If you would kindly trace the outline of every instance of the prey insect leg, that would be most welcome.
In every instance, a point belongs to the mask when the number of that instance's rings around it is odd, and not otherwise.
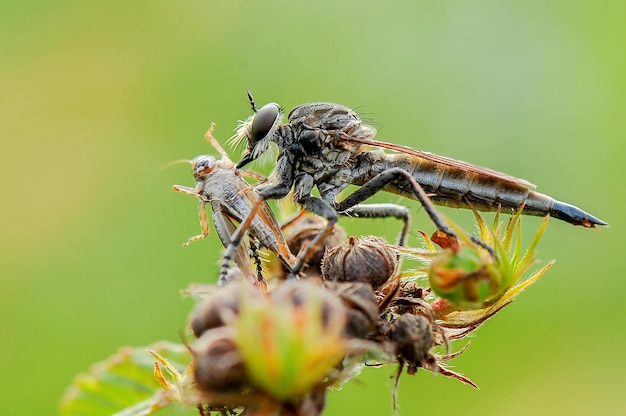
[[[261,258],[259,254],[259,248],[253,239],[249,239],[250,257],[253,259],[257,274],[257,280],[260,288],[264,289],[264,293],[267,293],[267,283],[263,276],[263,271],[262,262]]]
[[[235,256],[243,238],[250,228],[255,217],[260,215],[260,210],[266,200],[259,196],[255,204],[253,204],[251,209],[247,216],[243,219],[235,231],[230,236],[230,238],[223,255],[218,284],[225,285],[228,281],[227,276],[230,263]],[[294,261],[291,261],[280,252],[276,251],[275,254],[285,267],[294,276],[301,270],[301,266],[295,273],[293,270],[293,265]],[[260,262],[257,262],[257,271],[260,265]]]
[[[200,221],[202,233],[198,235],[190,237],[183,245],[184,247],[188,246],[192,242],[204,239],[209,236],[209,226],[208,215],[205,206],[208,203],[201,198],[200,199],[197,190],[188,187],[176,185],[173,188],[173,190],[189,195],[199,198],[198,211],[199,221]]]
[[[257,214],[261,206],[263,199],[260,197],[256,204],[253,205],[247,216],[240,224],[234,233],[231,234],[229,243],[225,249],[220,270],[220,276],[218,281],[218,285],[224,285],[228,283],[227,276],[230,262],[234,257],[245,234],[248,230],[254,218]]]
[[[289,266],[290,277],[294,277],[298,275],[311,257],[332,231],[333,227],[337,220],[338,215],[335,209],[330,205],[319,198],[309,196],[298,201],[303,205],[306,210],[327,219],[327,224],[324,230],[313,239],[305,251],[299,254],[294,263],[290,264],[286,259],[279,257],[282,262]],[[229,265],[243,237],[248,230],[255,216],[257,215],[261,205],[266,199],[263,193],[259,193],[258,201],[252,208],[248,215],[240,224],[236,231],[231,235],[230,242],[224,253],[223,260],[221,267],[219,284],[223,284],[227,283],[226,277]],[[265,191],[272,188],[266,188]]]

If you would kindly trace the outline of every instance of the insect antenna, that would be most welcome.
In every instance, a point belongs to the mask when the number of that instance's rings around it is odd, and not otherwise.
[[[159,170],[164,170],[174,165],[183,163],[187,163],[191,165],[195,164],[194,163],[194,161],[190,159],[179,159],[167,163],[159,168],[161,169]]]
[[[248,86],[246,86],[246,90],[249,102],[254,113],[258,112],[257,111],[257,108],[252,94]]]

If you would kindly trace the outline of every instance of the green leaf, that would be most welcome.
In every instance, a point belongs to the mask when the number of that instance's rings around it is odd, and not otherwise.
[[[62,397],[60,408],[60,416],[102,416],[106,415],[131,416],[148,415],[175,402],[155,377],[155,359],[147,350],[152,350],[165,359],[178,373],[183,373],[192,359],[185,345],[162,341],[147,347],[124,347],[105,361],[95,364],[87,373],[78,375]],[[176,377],[166,370],[171,383]]]

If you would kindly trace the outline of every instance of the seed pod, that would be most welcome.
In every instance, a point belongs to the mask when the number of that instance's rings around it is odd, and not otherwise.
[[[450,301],[464,309],[473,309],[482,308],[489,299],[497,293],[501,285],[502,277],[498,269],[493,266],[493,260],[489,255],[470,247],[463,247],[458,252],[448,249],[442,251],[432,260],[428,272],[429,283],[433,291],[439,296]]]
[[[243,361],[232,337],[232,331],[226,328],[218,328],[206,332],[191,346],[194,360],[194,377],[200,392],[223,392],[241,390],[248,382]]]
[[[325,221],[320,217],[309,215],[305,215],[298,218],[284,229],[286,241],[292,253],[299,253],[302,248],[307,246],[315,237],[325,229],[326,225]],[[325,239],[323,243],[308,261],[308,268],[312,268],[321,276],[322,260],[326,251],[347,241],[347,235],[341,226],[335,225],[329,236]],[[309,270],[308,275],[313,271]]]
[[[309,302],[313,301],[321,303],[321,314],[322,324],[325,328],[331,323],[337,323],[334,321],[345,319],[346,309],[338,297],[331,291],[324,290],[315,284],[306,284],[302,281],[291,280],[283,283],[272,293],[272,302],[279,304],[283,302],[291,303],[294,307],[299,307]]]
[[[330,280],[344,282],[358,282],[369,283],[376,290],[386,282],[396,273],[398,265],[397,255],[390,249],[388,244],[384,239],[377,237],[368,237],[362,238],[350,237],[349,242],[328,250],[322,262],[322,274],[325,280]]]
[[[343,334],[346,316],[346,308],[338,296],[309,279],[299,280],[292,279],[281,283],[271,295],[251,302],[247,299],[242,303],[239,315],[234,324],[236,332],[234,339],[244,361],[248,377],[253,388],[281,403],[292,402],[304,396],[320,386],[327,386],[335,381],[338,375],[336,368],[353,348]]]
[[[401,366],[407,363],[407,374],[414,374],[418,367],[427,366],[435,359],[429,354],[429,350],[435,345],[435,340],[430,322],[424,317],[420,315],[404,314],[394,321],[385,323],[383,331],[393,346],[393,351]]]
[[[326,282],[326,288],[332,291],[338,295],[347,309],[347,319],[344,333],[346,337],[365,339],[375,328],[378,316],[378,309],[376,297],[370,285],[365,283],[352,283]]]
[[[399,281],[393,281],[389,283],[376,292],[381,315],[386,315],[390,314],[394,315],[413,314],[429,314],[431,309],[425,298],[425,293],[424,288],[419,285],[416,281],[410,280],[401,280]]]
[[[220,287],[206,299],[197,304],[190,317],[192,331],[196,337],[199,337],[205,332],[211,329],[220,327],[224,325],[224,315],[230,313],[238,316],[240,306],[239,303],[242,296],[242,291],[248,292],[249,296],[255,297],[263,295],[259,291],[247,282],[243,282],[239,284],[234,282],[222,287]]]

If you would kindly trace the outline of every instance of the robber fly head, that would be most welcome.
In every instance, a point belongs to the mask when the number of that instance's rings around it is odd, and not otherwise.
[[[265,154],[273,137],[281,122],[283,114],[283,110],[281,106],[275,103],[270,103],[266,104],[260,108],[257,108],[251,93],[248,90],[248,98],[254,114],[244,121],[240,122],[235,135],[231,140],[232,144],[237,145],[245,141],[246,145],[242,159],[238,164],[238,168],[255,160],[260,156]],[[268,155],[269,160],[273,159],[273,154]]]
[[[193,168],[193,173],[196,180],[202,179],[208,175],[214,170],[217,161],[214,156],[205,155],[201,155],[193,159],[192,164]]]

